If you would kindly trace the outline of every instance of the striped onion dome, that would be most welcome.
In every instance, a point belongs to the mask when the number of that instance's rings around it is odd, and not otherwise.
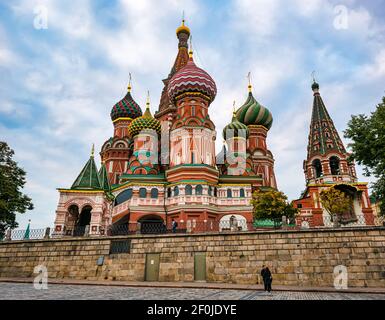
[[[160,121],[154,118],[151,113],[149,108],[148,104],[146,110],[143,116],[137,118],[132,121],[128,127],[128,131],[132,138],[142,132],[144,132],[147,130],[155,130],[159,135],[161,132],[161,126]]]
[[[217,93],[216,85],[214,81],[208,73],[202,69],[196,66],[194,62],[191,53],[188,63],[175,74],[171,79],[168,85],[168,94],[171,101],[175,101],[176,98],[182,94],[187,93],[200,93],[207,97],[211,102],[214,100]]]
[[[226,126],[223,130],[223,137],[226,141],[227,139],[228,138],[237,137],[241,136],[247,139],[249,135],[249,131],[247,126],[239,121],[236,117],[236,113],[234,111],[233,116],[231,123]]]
[[[140,107],[134,100],[131,95],[130,90],[130,86],[129,89],[125,97],[114,105],[111,111],[111,117],[112,121],[113,121],[119,118],[128,118],[135,119],[141,116],[142,116],[142,111]]]
[[[238,109],[236,113],[237,119],[244,124],[248,126],[251,125],[259,125],[264,126],[268,130],[272,127],[273,119],[271,112],[266,108],[259,104],[253,96],[251,91],[250,91],[247,99],[243,106]]]

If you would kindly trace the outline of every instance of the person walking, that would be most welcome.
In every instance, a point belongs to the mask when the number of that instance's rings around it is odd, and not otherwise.
[[[270,293],[272,289],[272,280],[273,280],[271,272],[267,266],[264,269],[263,276],[265,288],[265,292],[266,291]]]
[[[172,221],[172,232],[175,233],[176,233],[177,228],[178,224],[173,218]]]
[[[262,267],[261,273],[260,273],[263,280],[264,286],[264,290],[268,292],[272,291],[271,290],[272,276],[270,271],[268,267],[264,265]]]

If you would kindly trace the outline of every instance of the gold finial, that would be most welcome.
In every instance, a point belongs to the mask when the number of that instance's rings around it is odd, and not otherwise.
[[[94,144],[92,144],[91,155],[91,157],[94,157]]]
[[[236,107],[235,104],[236,106],[236,102],[234,99],[233,104],[233,116],[236,116]]]
[[[142,117],[147,118],[152,118],[152,115],[150,109],[150,94],[148,90],[147,92],[146,105],[146,109]]]
[[[131,73],[129,73],[129,82],[127,90],[128,88],[128,92],[131,92],[131,87],[132,89],[131,84]]]
[[[193,55],[193,50],[192,41],[192,37],[191,35],[189,41],[190,43],[189,48],[190,46],[189,53],[189,57],[191,58]]]
[[[185,13],[183,9],[182,16],[182,24],[177,28],[176,32],[177,36],[180,32],[184,32],[188,34],[188,35],[190,34],[190,30],[185,24]]]
[[[146,105],[146,109],[149,109],[150,107],[150,94],[148,89],[147,94]]]
[[[251,76],[251,72],[249,72],[247,76],[248,80],[248,88],[249,92],[252,92]]]

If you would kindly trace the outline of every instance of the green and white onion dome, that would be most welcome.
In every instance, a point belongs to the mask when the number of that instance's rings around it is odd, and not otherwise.
[[[251,91],[250,91],[247,99],[243,106],[242,106],[236,111],[236,116],[239,121],[247,126],[253,125],[257,125],[264,126],[268,130],[272,127],[273,119],[271,112],[266,108],[257,102],[253,95]]]
[[[234,111],[233,116],[231,123],[224,127],[223,132],[223,137],[226,141],[229,138],[233,138],[240,137],[245,138],[247,139],[249,135],[249,130],[247,126],[239,121],[236,116],[236,114]]]

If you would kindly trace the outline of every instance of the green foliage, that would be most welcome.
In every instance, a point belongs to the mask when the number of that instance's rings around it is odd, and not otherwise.
[[[372,185],[374,198],[380,202],[381,215],[385,215],[385,97],[383,97],[381,102],[377,107],[375,112],[371,113],[370,118],[364,115],[352,116],[347,129],[344,133],[346,138],[353,140],[349,145],[352,151],[351,160],[355,160],[359,164],[364,166],[364,172],[366,176],[372,175],[377,178],[377,182]]]
[[[287,201],[287,196],[282,192],[273,189],[269,189],[271,190],[265,191],[258,190],[253,193],[253,199],[250,201],[253,206],[253,214],[255,219],[277,219],[283,217],[281,216],[293,217],[298,213],[298,209],[294,208],[293,204]]]
[[[33,210],[33,205],[31,199],[20,191],[24,186],[26,182],[25,177],[26,174],[24,170],[18,167],[16,162],[12,159],[14,152],[6,143],[0,141],[0,238],[2,238],[7,228],[16,228],[18,225],[16,221],[16,213],[24,213],[28,210]]]
[[[340,219],[344,212],[348,211],[351,207],[353,203],[353,200],[343,192],[334,188],[335,187],[331,187],[327,189],[320,192],[320,197],[322,205],[329,213],[332,216],[337,215]]]

